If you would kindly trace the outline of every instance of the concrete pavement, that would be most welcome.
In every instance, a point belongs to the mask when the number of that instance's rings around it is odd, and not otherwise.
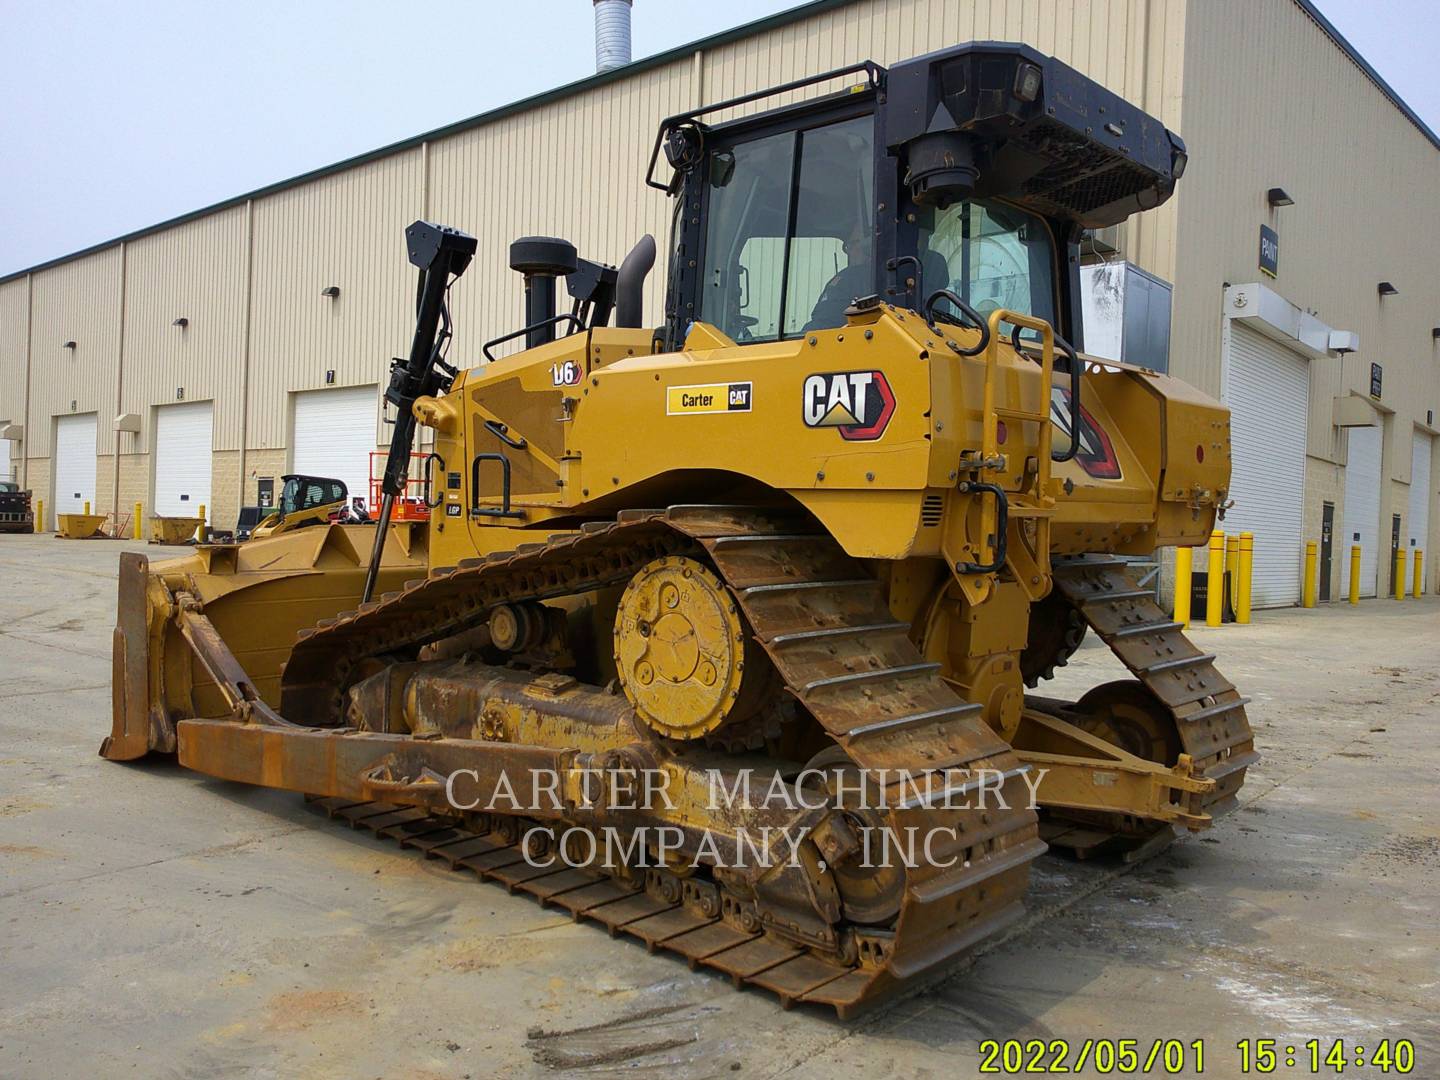
[[[1254,625],[1194,632],[1246,695],[1264,763],[1251,770],[1238,812],[1139,867],[1045,856],[1037,865],[1030,914],[1002,940],[989,943],[948,980],[857,1024],[796,1010],[657,954],[307,812],[299,797],[209,780],[163,761],[126,766],[103,762],[95,752],[109,724],[109,649],[118,551],[143,545],[0,536],[0,941],[0,1076],[477,1077],[500,1075],[881,1077],[977,1075],[981,1039],[1203,1038],[1206,1076],[1239,1076],[1236,1040],[1269,1036],[1297,1046],[1310,1038],[1368,1046],[1381,1037],[1414,1039],[1424,1076],[1440,1076],[1436,881],[1440,879],[1440,598],[1258,614]],[[1046,692],[1071,696],[1124,673],[1092,637]]]

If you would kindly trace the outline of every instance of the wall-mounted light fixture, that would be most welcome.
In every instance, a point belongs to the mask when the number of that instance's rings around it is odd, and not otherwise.
[[[1270,207],[1275,208],[1294,205],[1294,200],[1283,188],[1277,187],[1273,187],[1268,190],[1267,195],[1267,201]]]
[[[335,285],[331,285],[322,290],[322,296],[332,300],[337,299],[341,291],[339,287]]]
[[[1390,296],[1397,295],[1399,291],[1393,284],[1387,281],[1380,281],[1377,287],[1378,294],[1381,296]]]
[[[183,317],[176,318],[171,325],[183,329],[189,326],[189,322],[188,318],[182,316]]]
[[[1440,326],[1432,328],[1432,339],[1440,341]]]
[[[77,347],[77,342],[73,340],[65,341],[62,347],[69,350],[75,350]]]

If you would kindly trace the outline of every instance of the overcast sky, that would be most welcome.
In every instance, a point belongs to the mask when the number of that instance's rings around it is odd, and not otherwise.
[[[372,0],[0,0],[0,275],[583,77],[594,71],[591,0],[427,0],[419,4]],[[1440,31],[1436,0],[1318,0],[1323,11],[1430,126],[1440,131],[1440,82],[1434,74]],[[633,26],[637,58],[797,5],[794,0],[638,0]]]

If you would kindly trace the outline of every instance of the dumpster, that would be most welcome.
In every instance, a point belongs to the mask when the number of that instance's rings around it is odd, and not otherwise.
[[[106,520],[106,515],[88,514],[59,514],[57,536],[69,539],[84,539],[103,535],[100,530]]]
[[[150,521],[150,542],[173,545],[185,544],[194,539],[203,519],[196,517],[181,517],[151,516]]]

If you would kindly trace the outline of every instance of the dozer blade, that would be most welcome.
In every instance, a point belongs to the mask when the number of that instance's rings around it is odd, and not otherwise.
[[[148,711],[148,677],[149,657],[147,587],[149,576],[149,560],[143,553],[125,552],[119,556],[117,623],[113,633],[112,668],[112,733],[102,742],[100,754],[111,760],[134,760],[147,754],[153,747]]]
[[[152,564],[143,553],[122,553],[119,563],[117,621],[113,636],[112,731],[99,748],[102,756],[116,761],[135,760],[151,752],[174,753],[177,721],[183,718],[230,715],[232,703],[186,640],[187,624],[177,597],[186,593],[201,605],[213,632],[252,680],[255,699],[273,708],[279,704],[280,674],[299,631],[358,603],[373,535],[373,526],[332,525],[295,531],[239,545],[206,545],[185,556]],[[390,591],[426,573],[425,532],[399,522],[388,536],[379,581]]]

